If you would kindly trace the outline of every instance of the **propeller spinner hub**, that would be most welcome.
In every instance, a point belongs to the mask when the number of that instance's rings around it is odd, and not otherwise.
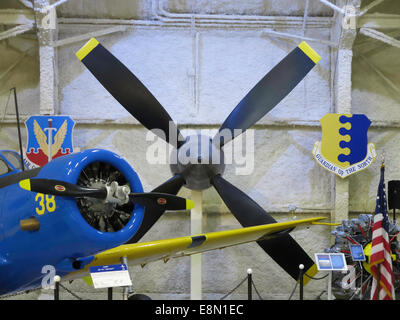
[[[181,174],[185,180],[185,186],[192,190],[203,190],[209,188],[211,185],[210,178],[218,174],[222,174],[225,168],[224,157],[224,153],[218,146],[214,144],[209,136],[202,135],[192,135],[187,137],[185,142],[176,152],[172,152],[170,163],[170,167],[172,174]]]

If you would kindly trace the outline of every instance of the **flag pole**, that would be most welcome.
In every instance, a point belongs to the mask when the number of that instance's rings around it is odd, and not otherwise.
[[[388,240],[389,229],[388,226],[388,216],[386,195],[384,174],[385,166],[385,158],[383,152],[382,157],[380,180],[377,195],[377,199],[373,222],[372,229],[372,235],[370,263],[370,271],[373,276],[370,300],[383,300],[390,299],[394,300],[394,295],[393,270],[392,266],[390,244]],[[381,269],[384,265],[382,263],[388,264],[388,268],[384,267],[386,271],[383,273]],[[383,283],[384,278],[385,286]]]
[[[376,284],[377,288],[373,293],[371,288],[371,294],[374,296],[371,296],[371,300],[378,299],[379,301],[379,294],[381,286],[380,275],[380,271],[378,268],[376,276]],[[381,168],[381,176],[382,174],[382,169],[386,168],[385,167],[385,155],[383,151],[382,155]],[[375,212],[374,215],[375,217]]]

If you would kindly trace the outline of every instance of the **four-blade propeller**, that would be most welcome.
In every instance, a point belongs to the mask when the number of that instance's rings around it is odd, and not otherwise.
[[[320,60],[320,56],[306,43],[302,42],[276,66],[264,76],[233,110],[223,123],[215,137],[209,138],[210,144],[194,157],[198,161],[187,165],[180,163],[172,170],[174,176],[153,191],[171,194],[177,194],[182,186],[202,191],[212,185],[240,223],[244,226],[275,223],[275,219],[244,193],[225,180],[222,176],[224,165],[217,166],[201,164],[202,157],[211,156],[211,152],[219,152],[223,155],[221,147],[252,126],[287,96]],[[165,133],[160,136],[177,148],[178,154],[181,149],[190,149],[191,145],[183,137],[167,112],[135,75],[104,47],[97,40],[93,38],[80,49],[76,55],[88,69],[116,100],[133,116],[148,129],[160,129]],[[290,235],[283,234],[275,238],[258,242],[265,252],[270,256],[297,281],[299,272],[298,268],[299,264],[304,264],[306,273],[314,264],[312,260]],[[146,210],[143,222],[138,232],[128,243],[137,242],[150,229],[163,213],[163,209],[154,210],[150,208]],[[186,148],[180,148],[187,143]]]

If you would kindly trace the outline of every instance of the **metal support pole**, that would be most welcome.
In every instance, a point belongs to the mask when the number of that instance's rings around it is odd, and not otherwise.
[[[113,288],[111,287],[109,288],[108,289],[108,300],[113,300]]]
[[[128,300],[128,295],[131,290],[131,287],[130,286],[126,286],[124,287],[123,288],[123,296],[122,300]],[[128,268],[128,261],[127,257],[122,257],[121,259],[121,263],[126,265]]]
[[[21,169],[23,172],[25,168],[24,163],[23,156],[22,143],[20,127],[19,114],[18,104],[17,101],[16,89],[15,87],[11,89],[14,91],[14,97],[16,114],[17,122],[18,135],[20,152],[21,165]]]
[[[61,279],[60,276],[56,275],[55,277],[54,275],[54,300],[59,300],[59,293],[60,283]]]
[[[345,13],[343,9],[335,5],[329,1],[327,0],[318,0],[322,3],[336,11],[343,14]]]
[[[252,300],[252,269],[249,268],[247,271],[248,277],[247,276],[248,282],[248,300]]]
[[[328,282],[328,300],[332,300],[332,271],[329,271]]]
[[[202,255],[200,252],[199,254],[191,255],[190,258],[191,267],[190,284],[190,292],[191,300],[202,300]],[[191,234],[202,234],[202,191],[192,190],[191,194],[191,198],[195,205],[191,212],[191,222],[190,220],[191,228]]]
[[[303,264],[300,264],[299,267],[300,289],[300,300],[303,300],[303,289],[304,285],[303,282],[304,266]]]

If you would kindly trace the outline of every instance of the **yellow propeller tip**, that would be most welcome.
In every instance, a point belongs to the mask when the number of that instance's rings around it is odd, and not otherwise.
[[[298,47],[316,64],[321,60],[321,56],[306,42],[304,41],[301,43],[300,43]]]
[[[25,190],[31,191],[31,187],[30,180],[28,179],[23,179],[25,180],[21,180],[19,183],[20,187]]]
[[[76,57],[77,55],[78,59],[82,61],[99,43],[96,38],[91,38],[89,41],[76,52]]]
[[[194,208],[195,205],[193,201],[189,199],[186,199],[186,210],[192,210],[190,209]]]

